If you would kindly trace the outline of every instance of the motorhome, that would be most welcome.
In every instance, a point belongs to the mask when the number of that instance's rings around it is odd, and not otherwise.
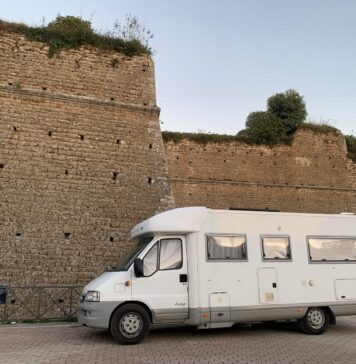
[[[110,271],[103,274],[86,285],[82,293],[78,314],[79,322],[88,327],[109,329],[117,342],[123,344],[135,344],[142,340],[153,325],[192,325],[201,329],[229,327],[238,323],[253,323],[267,321],[288,320],[297,321],[301,329],[308,334],[322,334],[330,324],[335,324],[337,316],[356,315],[356,215],[346,213],[337,215],[248,211],[215,210],[202,207],[188,207],[170,210],[149,218],[133,228],[131,234],[132,241],[127,244],[133,249],[127,258]]]

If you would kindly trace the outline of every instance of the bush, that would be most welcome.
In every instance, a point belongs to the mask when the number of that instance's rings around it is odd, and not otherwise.
[[[83,38],[86,36],[92,36],[94,33],[90,21],[83,20],[82,18],[71,16],[62,16],[58,15],[56,19],[48,24],[46,28],[48,30],[72,39],[74,41],[78,38]]]
[[[270,97],[267,101],[267,111],[263,111],[253,112],[248,115],[246,122],[246,129],[239,132],[238,136],[244,138],[246,142],[250,142],[260,144],[274,145],[280,143],[290,143],[294,132],[303,122],[307,114],[305,104],[302,97],[294,90],[289,90],[284,93],[279,93]]]
[[[95,39],[95,34],[92,28],[90,21],[86,21],[80,18],[71,16],[58,16],[55,20],[49,23],[46,27],[34,28],[30,28],[26,31],[26,35],[31,39],[49,44],[49,57],[53,57],[54,54],[60,50],[66,48],[77,48],[86,44],[93,44]]]
[[[240,137],[243,136],[248,139],[252,142],[258,144],[274,145],[283,142],[287,142],[287,131],[284,125],[282,120],[273,114],[268,112],[259,111],[250,113],[247,118],[246,125],[246,129],[238,134]]]
[[[346,137],[345,135],[348,152],[348,155],[352,160],[356,162],[356,136],[351,135],[347,135]]]
[[[306,106],[302,96],[298,95],[300,94],[294,90],[289,90],[284,93],[279,93],[275,95],[270,97],[267,101],[267,112],[271,113],[282,120],[284,125],[287,130],[289,134],[293,133],[304,121],[307,115]]]

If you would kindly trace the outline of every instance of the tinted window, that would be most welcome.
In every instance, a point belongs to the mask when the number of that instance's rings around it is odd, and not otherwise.
[[[246,236],[241,235],[237,236],[227,236],[209,235],[207,238],[207,255],[209,260],[220,259],[226,259],[245,260],[247,259],[246,246]]]
[[[178,269],[182,267],[182,243],[180,239],[162,239],[160,242],[160,270]]]
[[[291,259],[289,237],[279,237],[263,237],[262,239],[263,259],[268,260],[287,260]]]
[[[331,237],[324,238],[316,237],[318,238],[309,237],[308,240],[310,259],[312,261],[356,261],[356,238],[338,238],[340,237],[330,238]]]

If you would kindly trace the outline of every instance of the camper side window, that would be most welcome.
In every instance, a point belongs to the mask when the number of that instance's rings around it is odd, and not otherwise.
[[[247,260],[246,237],[245,235],[232,236],[220,235],[207,235],[207,260]]]
[[[172,239],[162,239],[160,242],[160,270],[167,270],[178,269],[182,268],[182,240],[174,238]]]
[[[280,237],[282,236],[262,236],[262,246],[263,260],[291,260],[290,241],[289,236]]]
[[[342,262],[346,262],[351,261],[356,262],[356,238],[340,237],[308,237],[308,242],[310,261],[313,262],[326,262],[330,261],[333,262],[337,261]]]

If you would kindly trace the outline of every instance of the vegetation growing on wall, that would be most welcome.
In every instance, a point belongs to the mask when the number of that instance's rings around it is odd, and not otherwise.
[[[168,131],[162,131],[163,141],[171,141],[175,143],[179,142],[185,139],[197,142],[202,144],[213,143],[225,143],[237,141],[239,142],[243,142],[247,144],[255,144],[259,145],[264,143],[257,143],[251,140],[247,137],[240,134],[236,135],[217,134],[197,133],[174,132]],[[310,130],[316,133],[322,134],[326,134],[330,133],[339,134],[340,132],[339,130],[331,126],[324,124],[303,123],[298,129],[306,130]],[[348,152],[348,157],[356,162],[356,137],[351,135],[345,135],[346,140]],[[284,144],[289,144],[293,139],[292,137],[288,140],[286,140]]]
[[[162,131],[163,141],[168,141],[179,142],[185,139],[194,141],[198,143],[205,144],[212,142],[222,143],[225,142],[241,141],[245,142],[245,139],[242,137],[234,135],[217,134],[199,133],[190,133],[180,132]]]
[[[305,122],[307,123],[303,123],[297,128],[299,129],[310,130],[316,133],[323,134],[333,133],[336,134],[340,133],[340,130],[336,128],[325,123]]]
[[[258,143],[251,139],[247,136],[240,132],[236,135],[217,134],[205,133],[171,132],[173,131],[163,131],[162,134],[164,141],[168,141],[177,142],[181,141],[185,139],[194,141],[200,143],[205,144],[211,142],[215,142],[220,143],[237,141],[246,143],[251,144],[263,145],[266,143]],[[333,134],[340,133],[340,131],[333,127],[325,124],[302,123],[297,129],[310,130],[316,133],[322,134],[335,133]],[[282,143],[275,143],[275,145],[280,144],[289,144],[293,141],[293,136],[287,139]],[[351,138],[356,138],[351,136]]]
[[[282,143],[289,143],[291,133],[287,133],[287,129],[284,124],[282,120],[277,116],[269,112],[257,111],[249,114],[246,121],[246,129],[241,130],[238,134],[238,136],[243,137],[248,140],[257,144],[274,145]]]
[[[342,133],[338,129],[325,123],[304,122],[307,115],[306,106],[302,97],[294,90],[289,90],[284,93],[278,93],[267,100],[267,111],[259,111],[250,113],[247,118],[246,123],[246,128],[242,130],[236,135],[224,135],[205,133],[190,133],[170,132],[166,131],[162,133],[164,140],[176,142],[186,139],[205,144],[211,142],[220,143],[238,141],[249,144],[266,145],[291,144],[295,133],[299,129],[310,130],[316,133],[326,134],[331,133],[338,134]],[[348,150],[348,156],[356,162],[356,136],[345,136]]]
[[[44,43],[48,45],[49,49],[48,53],[49,57],[53,57],[56,53],[62,49],[78,48],[84,45],[89,45],[102,50],[113,50],[129,56],[144,54],[152,54],[152,51],[148,44],[148,40],[152,38],[151,32],[141,25],[136,17],[128,16],[126,25],[122,26],[116,22],[113,31],[108,33],[102,34],[94,31],[92,27],[91,21],[72,16],[62,16],[58,15],[57,18],[46,26],[33,27],[23,24],[11,23],[0,20],[0,29],[8,30],[23,34],[30,40]]]
[[[348,151],[348,155],[352,160],[356,162],[356,136],[351,135],[347,135],[346,138],[347,147]]]
[[[304,121],[307,114],[306,107],[302,96],[301,96],[294,90],[289,90],[283,93],[278,93],[270,97],[267,101],[267,110],[254,112],[249,114],[246,121],[246,128],[238,133],[239,134],[258,144],[274,145],[280,143],[290,143],[293,134]]]

